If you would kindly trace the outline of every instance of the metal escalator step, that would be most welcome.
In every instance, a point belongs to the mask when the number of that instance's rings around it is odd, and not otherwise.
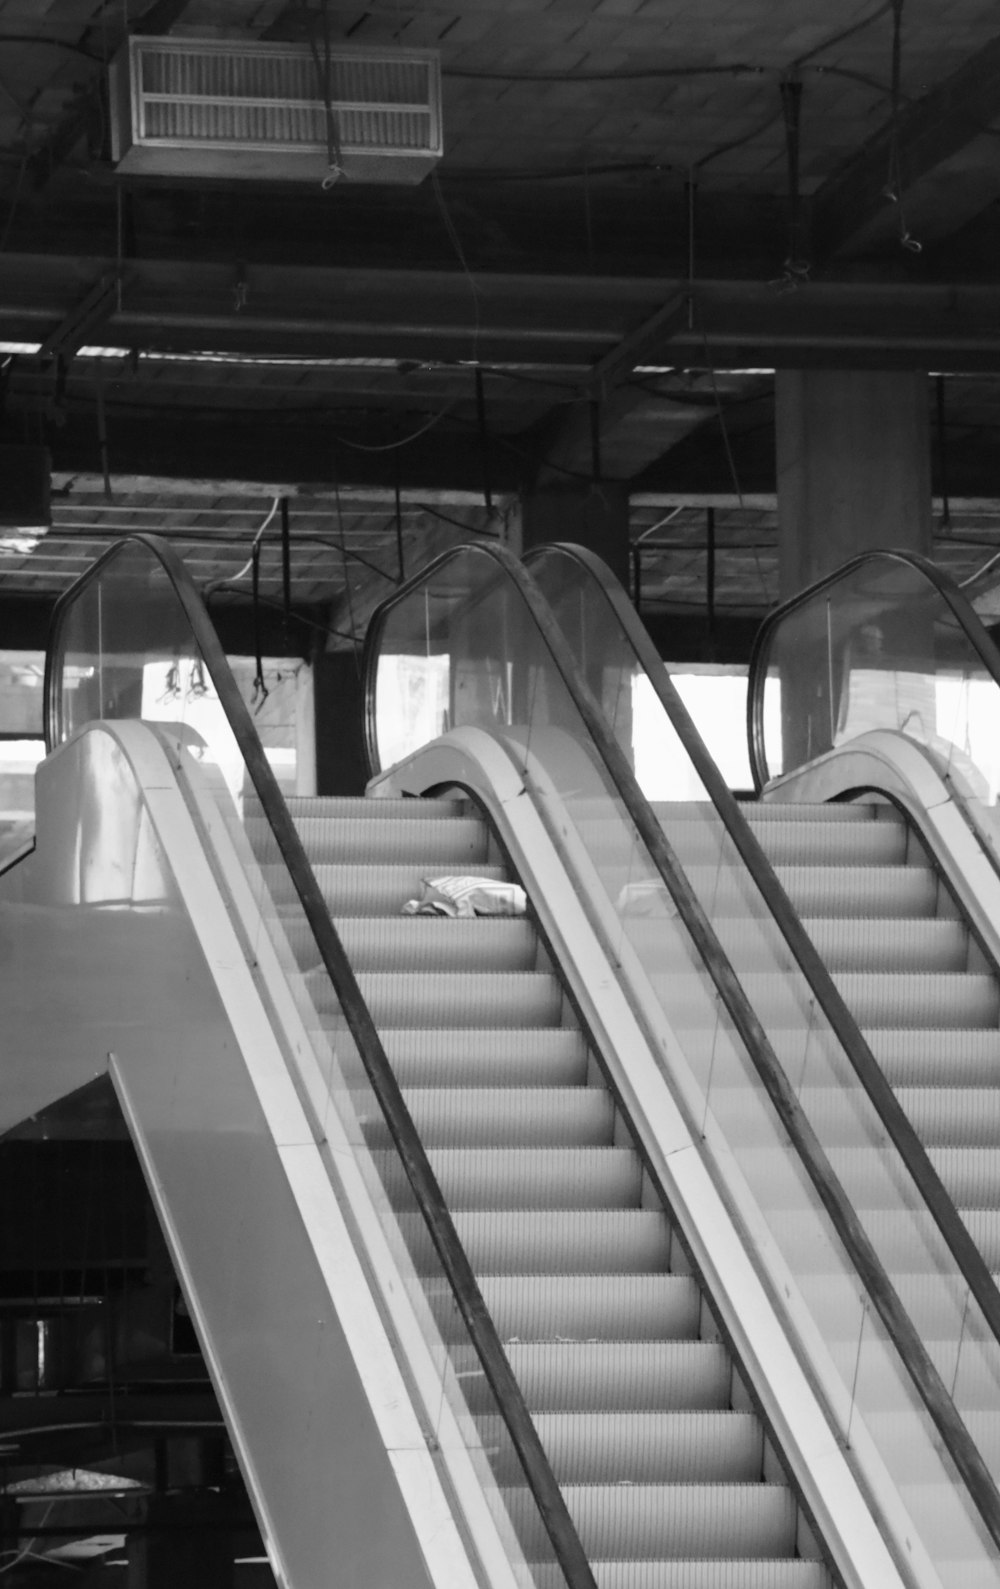
[[[968,963],[968,933],[963,923],[955,919],[891,919],[805,918],[803,925],[819,951],[829,970],[836,972],[863,972],[874,970],[895,972],[918,971],[964,972]]]
[[[1000,998],[995,980],[985,973],[948,973],[894,974],[845,972],[835,974],[834,981],[860,1026],[922,1027],[929,1024],[943,1026],[996,1025],[1000,1011]]]
[[[1000,1140],[1000,1088],[901,1087],[896,1089],[897,1098],[914,1126],[925,1147],[994,1148]]]
[[[780,1559],[734,1560],[657,1560],[591,1561],[598,1589],[833,1589],[830,1574],[820,1561],[789,1557]],[[556,1572],[548,1573],[541,1563],[533,1568],[534,1589],[562,1589],[563,1580],[557,1580]]]
[[[328,820],[343,815],[350,817],[368,817],[375,811],[388,821],[403,817],[414,820],[449,820],[457,814],[466,814],[470,808],[468,802],[462,799],[411,798],[407,797],[378,799],[365,795],[352,796],[286,796],[286,804],[297,824],[306,819]]]
[[[525,919],[476,918],[469,920],[400,916],[391,917],[337,917],[334,923],[355,971],[408,971],[425,970],[513,972],[535,970],[538,958],[538,939],[532,923]]]
[[[583,1085],[587,1078],[589,1054],[583,1034],[575,1028],[550,1026],[539,1028],[491,1029],[435,1028],[391,1028],[381,1033],[386,1053],[403,1087],[547,1087]]]
[[[630,1413],[536,1413],[533,1419],[560,1485],[760,1482],[763,1462],[763,1428],[754,1413],[728,1411]],[[504,1440],[498,1419],[487,1421],[484,1432],[487,1445],[494,1427],[503,1453],[498,1470],[499,1483],[516,1483],[520,1476],[515,1455]]]
[[[419,857],[421,861],[464,871],[489,859],[490,837],[485,821],[480,815],[449,815],[447,820],[428,820],[409,813],[390,819],[378,811],[379,801],[364,801],[365,809],[354,814],[337,813],[330,818],[308,817],[295,821],[310,859],[316,865],[363,863],[383,864],[406,861]],[[265,823],[251,828],[251,839],[260,846],[258,852],[269,860],[272,843]]]
[[[431,1152],[431,1164],[450,1209],[456,1210],[560,1209],[564,1210],[638,1208],[642,1176],[641,1162],[630,1147],[608,1147],[585,1150],[573,1148],[438,1149]]]
[[[674,1551],[678,1557],[769,1557],[794,1551],[797,1519],[797,1504],[785,1485],[759,1484],[652,1484],[566,1485],[563,1492],[587,1556],[662,1557]],[[505,1501],[529,1555],[544,1548],[544,1535],[534,1506],[525,1490],[503,1491]]]
[[[810,803],[761,800],[741,803],[741,810],[752,827],[765,827],[775,822],[797,821],[807,823],[825,823],[841,826],[875,822],[881,822],[893,825],[905,825],[905,820],[897,808],[887,802],[871,801]]]
[[[722,1344],[701,1341],[607,1342],[509,1344],[506,1352],[532,1411],[645,1411],[706,1408],[729,1409],[732,1390],[732,1364]],[[621,1283],[617,1275],[606,1282],[613,1287]],[[478,1386],[469,1381],[469,1392],[475,1397]]]
[[[860,1289],[853,1277],[832,1271],[803,1273],[797,1277],[810,1303],[813,1314],[822,1319],[827,1341],[853,1342],[856,1350],[859,1327],[867,1328],[868,1308],[862,1309]],[[891,1275],[892,1283],[909,1315],[926,1341],[946,1340],[956,1325],[956,1299],[954,1292],[942,1287],[938,1273],[924,1269],[916,1273],[896,1270]],[[960,1315],[963,1303],[960,1296],[957,1306]],[[950,1350],[954,1353],[953,1336]]]
[[[1000,1210],[1000,1158],[993,1147],[929,1147],[928,1157],[959,1209]],[[828,1148],[830,1164],[858,1210],[899,1206],[899,1188],[893,1168],[896,1158],[887,1154],[881,1135],[867,1146],[833,1146]],[[801,1183],[796,1175],[772,1176],[766,1208],[789,1206],[801,1196]],[[768,1151],[761,1148],[746,1155],[744,1162],[751,1186],[764,1185],[768,1169]],[[849,1131],[856,1118],[848,1101],[842,1117]]]
[[[963,924],[953,919],[866,920],[865,918],[803,918],[803,925],[830,971],[936,971],[957,972],[966,970],[968,959],[968,934]],[[737,972],[769,969],[776,964],[795,967],[791,952],[775,926],[748,914],[741,916],[713,916],[712,926]],[[628,936],[648,966],[681,968],[689,954],[672,923],[652,917],[631,919],[627,924]]]
[[[871,866],[890,866],[904,864],[907,859],[908,834],[904,823],[873,822],[842,825],[828,822],[772,821],[756,829],[756,836],[772,865]],[[726,857],[734,856],[732,842],[721,822],[696,824],[668,817],[660,820],[668,839],[683,863],[714,863],[720,852]]]
[[[964,1145],[960,1147],[933,1147],[928,1150],[931,1161],[955,1203],[962,1209],[971,1208],[1000,1210],[1000,1158],[995,1145],[975,1147]]]
[[[864,1027],[893,1027],[996,1025],[1000,1008],[1000,994],[992,976],[976,973],[924,973],[834,972],[834,981],[857,1023]],[[781,974],[749,971],[740,973],[741,983],[765,1027],[793,1029],[809,1027],[809,1004],[798,981]],[[650,979],[674,1027],[693,1029],[709,1025],[712,1000],[707,979],[690,972],[654,973]]]
[[[421,1088],[406,1091],[405,1100],[426,1147],[497,1147],[509,1144],[516,1147],[605,1146],[612,1142],[615,1114],[612,1100],[605,1090],[593,1086],[568,1089],[444,1089]]]
[[[422,880],[457,870],[467,872],[469,867],[453,868],[427,863],[419,857],[415,860],[386,864],[314,865],[313,869],[323,896],[333,916],[399,915],[407,900],[420,897]],[[264,866],[263,870],[275,903],[297,909],[297,901],[286,872],[278,866]],[[508,876],[506,869],[494,863],[475,862],[475,876],[500,881]]]
[[[440,1026],[453,1023],[463,1027],[519,1026],[538,1027],[559,1022],[563,1003],[561,987],[555,977],[545,972],[494,973],[468,972],[453,975],[447,972],[360,972],[357,981],[377,1027]],[[307,972],[305,980],[320,1013],[336,1010],[336,1002],[323,971]]]
[[[938,896],[938,882],[931,869],[921,866],[888,866],[881,867],[800,865],[788,866],[779,864],[774,871],[800,916],[895,918],[919,916],[935,912]],[[756,892],[740,870],[728,868],[723,870],[695,865],[685,869],[693,888],[708,910],[737,915],[749,909],[747,901],[752,900],[756,911]]]
[[[863,1034],[893,1086],[928,1087],[946,1085],[958,1087],[985,1086],[1000,1078],[1000,1029],[962,1027],[947,1029],[926,1027],[922,1029],[866,1029]]]
[[[455,1211],[452,1218],[474,1271],[493,1274],[548,1274],[589,1272],[608,1275],[646,1273],[668,1268],[672,1231],[663,1213],[646,1210]],[[413,1260],[420,1272],[434,1272],[438,1266],[422,1216],[407,1213],[398,1215]]]
[[[873,802],[813,803],[753,800],[740,802],[740,810],[746,821],[753,825],[791,821],[827,821],[831,823],[864,823],[885,818],[891,821],[902,820],[894,806]],[[658,816],[671,815],[680,820],[704,821],[706,809],[712,809],[705,800],[673,801],[654,800],[649,802]]]
[[[701,1313],[701,1296],[696,1282],[689,1276],[660,1273],[616,1277],[613,1284],[594,1274],[526,1275],[480,1275],[479,1286],[504,1343],[535,1341],[631,1341],[697,1338]]]
[[[1000,1208],[970,1206],[963,1201],[956,1200],[959,1204],[959,1212],[963,1220],[985,1261],[992,1271],[1000,1270]]]

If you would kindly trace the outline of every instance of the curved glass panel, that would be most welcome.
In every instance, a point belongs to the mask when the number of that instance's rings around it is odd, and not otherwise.
[[[316,1063],[299,1075],[302,1089],[315,1100],[317,1073],[326,1092],[318,1103],[319,1126],[327,1140],[347,1138],[404,1289],[411,1319],[416,1319],[436,1372],[428,1428],[443,1447],[456,1429],[472,1459],[496,1527],[521,1583],[565,1581],[501,1407],[481,1368],[482,1353],[466,1328],[453,1286],[427,1232],[426,1213],[405,1170],[424,1151],[415,1137],[405,1151],[398,1146],[373,1077],[379,1058],[365,1052],[347,988],[322,973],[322,952],[280,830],[291,821],[235,682],[194,586],[168,547],[149,537],[120,544],[65,596],[57,612],[48,662],[48,737],[54,747],[93,720],[144,718],[170,731],[200,768],[245,871],[263,938],[252,947],[277,959],[291,989],[298,1016],[298,1041],[310,1047]],[[303,1582],[320,1582],[329,1573],[329,1562],[308,1559],[308,1542],[297,1536],[291,1548]],[[266,1444],[272,1435],[265,1421],[248,1435]],[[295,1463],[287,1465],[288,1485],[295,1489]],[[331,1431],[316,1430],[316,1441],[331,1440]],[[581,1589],[593,1580],[567,1575]],[[268,1494],[272,1516],[281,1498]],[[531,1541],[530,1565],[520,1543]],[[266,1420],[268,1400],[261,1398],[260,1417]],[[328,933],[337,936],[324,905]]]
[[[802,767],[871,730],[886,729],[900,733],[920,744],[963,796],[981,812],[994,812],[1000,787],[1000,657],[968,602],[946,577],[920,558],[887,551],[858,558],[772,615],[762,631],[751,672],[752,749],[761,784]]]
[[[707,1141],[734,1161],[745,1196],[740,1211],[776,1255],[777,1287],[802,1305],[806,1348],[828,1367],[839,1387],[834,1410],[847,1443],[863,1424],[874,1449],[896,1479],[918,1531],[946,1582],[958,1584],[971,1564],[996,1562],[994,1548],[983,1544],[964,1485],[955,1483],[930,1420],[765,1093],[761,1077],[635,823],[635,805],[586,722],[586,701],[571,686],[523,586],[492,549],[466,547],[444,557],[378,611],[367,654],[371,753],[376,769],[412,753],[443,729],[476,725],[504,739],[564,855],[586,882],[599,924],[644,1006],[675,1039],[672,1084]],[[996,1340],[979,1315],[918,1190],[886,1147],[884,1131],[712,804],[706,798],[660,815],[685,877],[733,956],[748,943],[751,957],[742,979],[797,1097],[844,1186],[867,1199],[865,1226],[944,1377],[968,1407],[1000,1406],[1000,1360]],[[531,563],[574,646],[591,695],[614,725],[626,775],[632,752],[630,701],[642,665],[600,593],[567,562]]]

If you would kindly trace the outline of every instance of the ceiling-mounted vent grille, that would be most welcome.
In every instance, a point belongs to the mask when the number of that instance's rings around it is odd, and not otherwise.
[[[319,181],[336,177],[373,182],[419,182],[441,156],[440,69],[437,52],[410,50],[386,51],[336,47],[327,59],[325,48],[239,41],[133,37],[111,66],[113,157],[122,174]]]

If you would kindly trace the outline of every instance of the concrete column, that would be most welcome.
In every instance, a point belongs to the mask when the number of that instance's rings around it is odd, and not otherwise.
[[[521,546],[516,548],[516,536],[512,538],[516,550],[525,551],[536,545],[565,540],[587,547],[606,562],[627,589],[629,584],[629,534],[628,487],[625,481],[613,480],[543,487],[525,493],[521,500],[520,527]]]
[[[921,372],[810,370],[779,370],[776,375],[776,454],[781,596],[784,600],[863,550],[894,547],[930,554],[932,514],[927,376]]]

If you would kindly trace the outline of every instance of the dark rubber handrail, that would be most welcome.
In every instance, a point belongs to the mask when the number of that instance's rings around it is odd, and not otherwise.
[[[373,722],[375,683],[381,637],[390,614],[427,584],[450,560],[472,552],[493,562],[513,583],[531,614],[550,657],[645,848],[673,900],[690,937],[822,1203],[865,1288],[994,1542],[1000,1546],[1000,1492],[915,1328],[797,1098],[768,1037],[681,866],[597,702],[578,669],[574,655],[546,601],[523,565],[503,546],[476,544],[449,549],[385,600],[373,614],[366,637],[362,670],[370,726]],[[380,771],[376,758],[370,770]]]
[[[276,843],[290,875],[324,965],[334,987],[411,1188],[518,1457],[553,1550],[570,1589],[597,1589],[592,1570],[490,1315],[425,1150],[289,812],[209,616],[189,573],[168,543],[153,535],[133,534],[112,547],[56,602],[46,660],[45,729],[49,749],[61,742],[60,641],[66,614],[86,588],[128,544],[140,544],[159,562],[191,626],[192,635],[217,692]]]
[[[918,571],[949,609],[988,673],[1000,688],[1000,655],[968,599],[948,575],[921,554],[902,550],[886,549],[859,554],[783,603],[766,617],[756,635],[750,661],[747,703],[747,730],[752,775],[758,793],[770,779],[766,756],[763,726],[764,688],[771,648],[776,632],[790,614],[809,604],[816,596],[833,587],[859,568],[881,562],[904,564]]]
[[[653,688],[705,788],[730,840],[744,863],[771,916],[927,1208],[963,1280],[977,1302],[995,1339],[1000,1343],[1000,1292],[989,1268],[880,1066],[756,837],[704,743],[650,637],[613,572],[587,549],[560,543],[554,549],[574,560],[592,576]],[[545,556],[544,547],[525,557],[526,565]]]

